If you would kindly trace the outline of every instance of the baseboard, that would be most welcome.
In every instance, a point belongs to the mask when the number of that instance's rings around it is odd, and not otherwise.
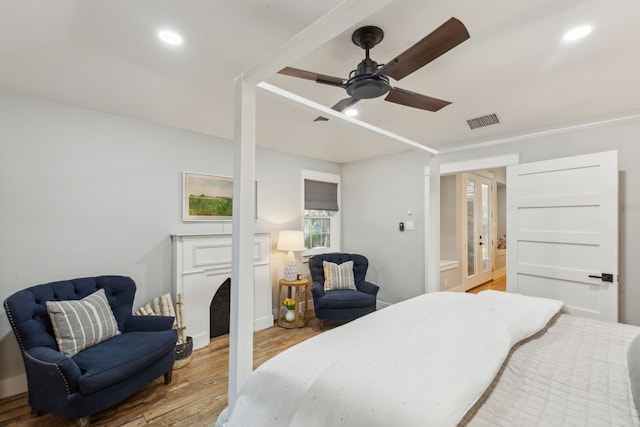
[[[387,307],[393,304],[380,300],[376,300],[376,309],[382,309]]]
[[[22,393],[27,391],[27,383],[26,374],[22,374],[20,375],[0,380],[0,399]]]
[[[493,280],[499,279],[500,278],[506,275],[506,267],[494,271],[493,276]]]
[[[448,292],[466,292],[466,290],[471,289],[474,287],[466,288],[464,284],[460,284],[460,285],[455,286],[445,290]]]
[[[266,316],[254,320],[254,331],[257,331],[269,328],[273,326],[274,324],[274,319],[273,315],[271,316]]]

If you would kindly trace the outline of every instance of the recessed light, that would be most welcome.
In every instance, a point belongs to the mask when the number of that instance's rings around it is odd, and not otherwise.
[[[574,41],[582,38],[590,34],[592,30],[592,26],[588,25],[584,25],[573,28],[565,33],[562,40],[569,41]]]
[[[347,108],[344,112],[345,115],[353,117],[358,115],[358,111],[356,109],[350,108],[348,110]]]
[[[158,38],[165,43],[173,46],[177,46],[183,44],[183,39],[181,35],[173,31],[169,30],[162,30],[158,32]]]

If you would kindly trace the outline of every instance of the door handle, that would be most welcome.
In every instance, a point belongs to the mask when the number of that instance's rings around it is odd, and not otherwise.
[[[600,279],[604,282],[613,282],[613,274],[605,273],[601,273],[601,275],[600,276],[594,275],[590,275],[587,277],[591,278],[595,278]]]

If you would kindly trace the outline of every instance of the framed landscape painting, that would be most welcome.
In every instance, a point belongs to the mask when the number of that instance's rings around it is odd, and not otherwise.
[[[232,221],[233,183],[233,179],[230,177],[219,176],[188,172],[183,172],[183,221]],[[255,186],[255,218],[257,221],[257,180]]]

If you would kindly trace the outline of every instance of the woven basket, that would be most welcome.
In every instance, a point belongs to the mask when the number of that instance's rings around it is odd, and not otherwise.
[[[174,369],[178,369],[189,364],[193,348],[193,344],[192,337],[188,336],[186,343],[176,345],[176,356],[174,364]]]

